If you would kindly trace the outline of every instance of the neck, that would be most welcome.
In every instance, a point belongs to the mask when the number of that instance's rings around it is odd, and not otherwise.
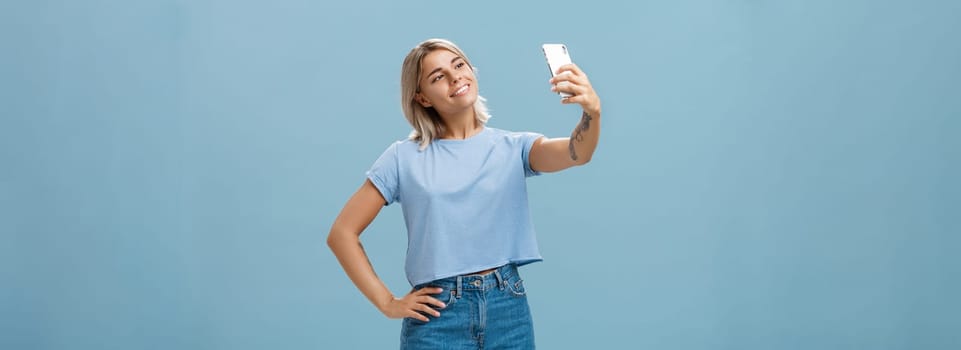
[[[440,137],[443,139],[465,139],[476,134],[482,129],[482,125],[476,121],[474,108],[470,108],[463,113],[460,113],[454,116],[443,116],[446,132]]]

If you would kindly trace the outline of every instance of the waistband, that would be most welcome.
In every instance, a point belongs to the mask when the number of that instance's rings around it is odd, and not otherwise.
[[[471,274],[449,277],[418,285],[415,289],[417,289],[428,286],[440,287],[453,292],[458,298],[463,290],[487,290],[495,288],[502,288],[506,287],[507,281],[515,276],[519,276],[516,264],[507,264],[497,268],[492,272],[482,275]]]

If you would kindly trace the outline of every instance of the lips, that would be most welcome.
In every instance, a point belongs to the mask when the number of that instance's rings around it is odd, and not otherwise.
[[[449,96],[451,97],[456,97],[461,96],[465,94],[469,91],[470,85],[471,84],[466,84],[460,87],[461,88],[456,89],[454,93]]]

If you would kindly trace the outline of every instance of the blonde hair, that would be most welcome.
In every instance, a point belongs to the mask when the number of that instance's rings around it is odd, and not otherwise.
[[[419,90],[419,82],[421,73],[421,64],[423,59],[428,53],[440,49],[448,50],[463,58],[472,71],[476,71],[464,52],[451,41],[436,38],[426,40],[420,43],[409,52],[403,63],[401,77],[401,101],[404,114],[413,129],[408,138],[420,144],[420,150],[425,149],[433,139],[440,137],[445,131],[444,121],[433,107],[425,107],[416,101],[415,97]],[[475,117],[478,122],[485,124],[490,117],[485,103],[486,99],[478,95],[474,107]]]

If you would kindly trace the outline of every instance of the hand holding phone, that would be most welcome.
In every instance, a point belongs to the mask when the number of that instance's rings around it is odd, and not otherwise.
[[[572,63],[570,56],[566,47],[564,44],[543,44],[542,48],[550,70],[552,78],[557,75],[557,71],[561,66]],[[563,99],[574,95],[566,92],[558,92]],[[567,82],[562,82],[557,85],[568,84]],[[570,72],[564,72],[564,74],[570,74]]]

